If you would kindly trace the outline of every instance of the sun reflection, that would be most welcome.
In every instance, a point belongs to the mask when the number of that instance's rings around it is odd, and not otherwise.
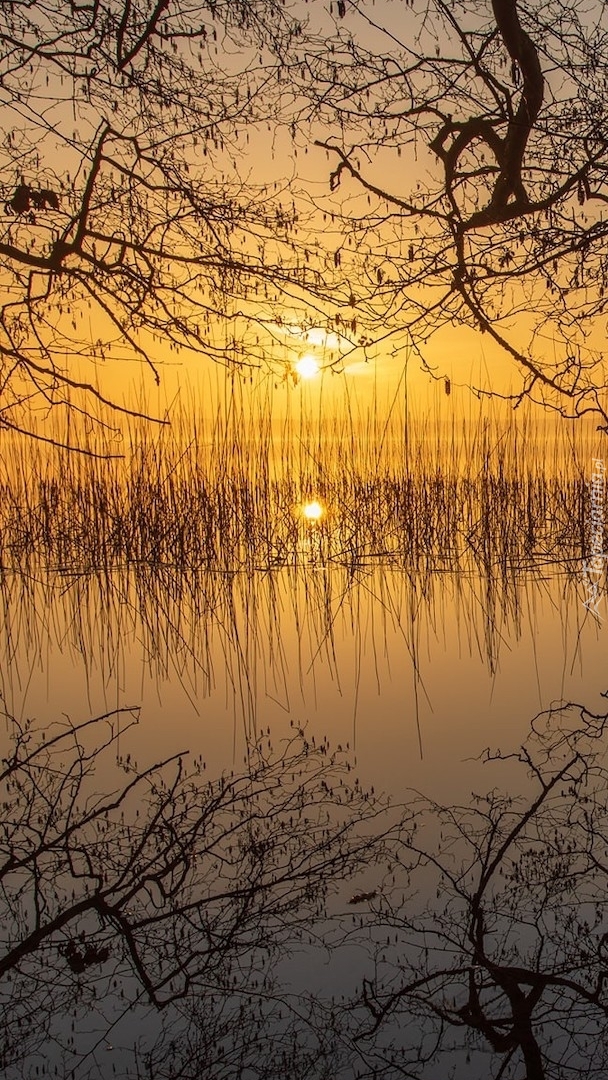
[[[302,508],[302,512],[305,518],[310,521],[319,521],[325,512],[324,508],[318,500],[313,500],[313,501],[303,504]]]
[[[318,374],[319,370],[319,364],[316,358],[311,354],[305,354],[295,365],[296,372],[304,379],[312,378]]]

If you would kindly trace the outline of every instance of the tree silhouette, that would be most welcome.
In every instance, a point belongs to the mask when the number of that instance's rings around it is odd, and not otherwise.
[[[0,247],[0,264],[5,296],[0,316],[1,426],[23,427],[52,441],[54,432],[37,429],[31,418],[36,408],[46,417],[49,405],[83,409],[95,420],[95,407],[121,404],[104,386],[103,363],[110,357],[140,360],[158,380],[158,364],[174,349],[245,371],[269,361],[274,334],[281,341],[283,369],[285,344],[276,324],[305,317],[304,288],[324,297],[323,277],[303,258],[304,212],[280,186],[285,167],[256,185],[244,157],[252,134],[264,139],[256,158],[274,156],[279,127],[293,117],[292,96],[284,77],[291,47],[303,30],[300,22],[280,0],[191,0],[187,2],[135,0],[47,0],[39,4],[6,3],[0,6],[0,53],[4,114],[0,152],[4,216]]]
[[[384,807],[351,780],[346,755],[309,744],[301,731],[274,752],[267,733],[249,748],[246,769],[209,781],[201,758],[187,766],[188,755],[175,755],[142,770],[116,752],[138,717],[133,710],[121,710],[86,722],[55,725],[45,732],[7,716],[14,737],[1,774],[3,803],[0,878],[2,921],[0,971],[3,1075],[35,1076],[37,1066],[81,1077],[105,1075],[103,1061],[116,1039],[131,1045],[120,1064],[121,1075],[229,1077],[265,1061],[269,1075],[284,1075],[286,1061],[295,1075],[304,1075],[312,1051],[300,1052],[305,1019],[278,1000],[272,969],[322,924],[326,898],[338,889],[343,878],[369,865],[381,854]]]
[[[579,705],[567,704],[540,715],[533,722],[531,736],[516,754],[485,752],[484,768],[506,771],[502,784],[464,806],[441,806],[416,794],[412,799],[389,876],[365,926],[375,964],[374,975],[364,981],[360,1007],[348,1006],[353,1059],[361,1061],[359,1076],[407,1077],[464,1076],[524,1080],[563,1080],[567,1077],[604,1077],[608,1061],[608,924],[606,915],[608,799],[606,756],[607,715],[594,714]]]
[[[3,1070],[8,1077],[36,1075],[42,1064],[79,1078],[105,1076],[115,1047],[120,1047],[119,1072],[131,1077],[341,1076],[430,1078],[436,1075],[535,1080],[605,1076],[608,1052],[608,926],[606,920],[608,789],[605,743],[608,717],[570,703],[535,717],[530,737],[516,754],[485,751],[482,768],[504,773],[502,784],[464,806],[443,806],[412,791],[389,826],[386,802],[350,780],[348,759],[308,743],[302,731],[275,753],[266,733],[249,750],[247,770],[208,781],[200,758],[188,770],[184,754],[143,769],[116,751],[137,718],[132,709],[43,732],[9,718],[14,740],[3,767],[0,994]],[[360,998],[315,999],[276,981],[276,964],[314,941],[329,949],[357,945],[370,954]],[[350,876],[374,865],[377,887],[351,891],[349,905],[328,919],[325,900]]]
[[[0,56],[5,114],[0,152],[5,214],[0,256],[6,297],[0,320],[1,424],[54,438],[31,421],[32,410],[68,404],[94,415],[92,402],[120,404],[104,387],[103,366],[108,357],[139,359],[158,377],[158,364],[174,349],[242,370],[272,362],[272,347],[285,370],[285,343],[302,343],[292,328],[320,325],[337,333],[345,350],[390,337],[413,346],[435,376],[426,345],[437,331],[456,326],[483,333],[514,363],[521,384],[511,395],[496,378],[483,391],[531,398],[572,417],[593,412],[607,426],[603,345],[607,267],[604,253],[607,147],[605,136],[605,9],[552,0],[523,7],[514,0],[381,6],[377,16],[362,0],[333,6],[333,23],[317,8],[283,5],[279,0],[161,1],[46,2],[0,6]],[[332,158],[329,202],[297,187],[291,137],[307,151],[314,141]]]
[[[482,4],[438,0],[372,9],[356,0],[346,7],[342,29],[324,52],[309,51],[309,92],[317,103],[316,119],[332,132],[316,139],[334,161],[329,186],[343,193],[344,260],[353,250],[351,276],[376,312],[383,333],[404,334],[434,375],[425,345],[438,330],[459,325],[485,334],[520,375],[520,388],[511,396],[504,388],[504,379],[490,378],[489,390],[517,400],[524,394],[571,417],[595,412],[604,428],[607,422],[603,344],[608,264],[605,256],[608,149],[605,82],[607,15],[601,3],[586,8],[561,0],[523,5],[515,0],[489,0]]]

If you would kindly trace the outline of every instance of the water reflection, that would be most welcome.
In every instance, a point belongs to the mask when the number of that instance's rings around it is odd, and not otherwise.
[[[441,705],[445,681],[456,680],[465,694],[464,670],[478,668],[488,687],[509,675],[514,661],[530,669],[524,678],[543,685],[542,693],[565,692],[585,658],[587,678],[592,676],[602,657],[598,627],[581,604],[578,578],[569,572],[512,574],[503,577],[456,573],[404,574],[378,567],[353,570],[320,566],[253,575],[188,572],[173,568],[141,566],[102,574],[44,574],[38,578],[6,573],[0,583],[4,613],[2,640],[4,695],[12,710],[41,713],[50,694],[53,701],[77,684],[93,710],[119,703],[157,699],[156,712],[178,692],[189,715],[238,715],[239,729],[251,734],[266,720],[297,713],[311,717],[323,695],[338,695],[343,716],[356,726],[357,705],[377,693],[394,702],[412,730],[412,694],[419,716],[429,722]],[[556,683],[556,647],[562,657],[560,683]]]
[[[300,731],[274,749],[268,732],[248,748],[247,763],[240,769],[208,780],[205,762],[184,752],[141,770],[131,756],[118,753],[118,732],[132,729],[138,717],[131,711],[41,729],[6,716],[11,742],[0,778],[4,801],[0,904],[1,919],[0,1006],[3,1020],[2,1075],[54,1074],[84,1076],[141,1076],[225,1075],[243,1075],[264,1060],[269,1075],[280,1075],[291,1058],[299,1076],[311,1053],[300,1055],[296,1046],[307,1024],[293,1012],[279,1008],[280,996],[273,973],[277,960],[318,937],[327,904],[353,875],[369,872],[385,850],[388,831],[386,802],[366,793],[351,773],[347,756],[324,743],[314,748]]]
[[[465,453],[456,440],[409,442],[407,458],[395,432],[357,441],[346,429],[275,441],[272,426],[240,437],[238,424],[202,443],[134,441],[132,457],[121,463],[28,460],[18,452],[6,468],[0,512],[4,777],[2,1006],[7,1034],[3,1059],[7,1076],[22,1077],[48,1068],[66,1076],[300,1078],[453,1076],[562,1079],[578,1038],[584,1061],[603,1016],[602,855],[606,778],[600,756],[605,659],[601,629],[581,604],[580,568],[589,546],[585,473],[563,453],[545,461],[478,431]],[[555,710],[515,755],[474,760],[488,744],[512,747],[525,739],[529,716],[555,698],[586,701],[591,711]],[[64,718],[105,715],[73,725]]]
[[[362,920],[359,936],[368,946],[370,961],[359,998],[358,1023],[352,1023],[352,1004],[344,1012],[352,1032],[354,1061],[360,1053],[361,1076],[524,1077],[528,1080],[562,1080],[566,1077],[604,1076],[608,1062],[606,965],[608,940],[606,834],[608,820],[606,751],[607,717],[570,703],[535,718],[530,736],[518,751],[487,752],[480,782],[487,795],[473,795],[470,805],[448,806],[416,796],[403,821],[401,837],[372,913]]]
[[[118,750],[118,733],[134,729],[138,718],[132,710],[44,730],[5,715],[11,738],[2,773],[4,820],[0,873],[2,1064],[8,1078],[46,1073],[84,1077],[256,1076],[375,1077],[433,1077],[444,1067],[452,1076],[553,1078],[606,1075],[606,831],[608,819],[605,715],[569,704],[537,717],[520,750],[486,752],[477,779],[489,792],[464,805],[441,804],[412,791],[395,807],[356,780],[348,754],[333,751],[326,740],[316,747],[301,730],[275,749],[269,730],[249,747],[244,768],[208,780],[205,762],[184,752],[144,769]],[[312,957],[315,979],[305,974]]]

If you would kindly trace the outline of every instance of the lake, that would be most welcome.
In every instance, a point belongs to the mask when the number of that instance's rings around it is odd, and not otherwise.
[[[94,780],[101,792],[116,790],[116,764],[135,761],[140,772],[166,757],[186,752],[212,782],[249,771],[251,747],[261,738],[271,757],[301,728],[308,745],[341,747],[362,786],[412,809],[415,790],[468,813],[477,795],[493,787],[492,768],[477,761],[486,747],[512,753],[529,737],[531,719],[557,702],[580,702],[600,714],[606,683],[605,623],[584,608],[583,562],[591,550],[590,482],[593,458],[602,455],[596,432],[541,424],[511,414],[457,422],[441,408],[431,416],[400,410],[357,426],[346,412],[321,418],[305,414],[278,424],[267,411],[236,409],[212,425],[181,413],[170,430],[133,426],[122,459],[83,457],[16,441],[3,462],[1,511],[2,693],[7,713],[5,743],[29,717],[37,728],[114,713],[110,754],[100,758]],[[146,1045],[156,1034],[155,1010],[142,1006],[137,964],[122,954],[112,990],[105,945],[71,946],[59,924],[55,935],[74,975],[99,975],[106,1004],[89,1024],[90,1003],[77,1012],[75,1034],[68,1036],[67,1012],[58,1008],[41,1048],[34,1040],[23,1053],[33,1069],[49,1052],[60,1070],[82,1077],[134,1068],[133,1030]],[[309,1008],[323,1010],[323,990],[359,996],[363,977],[370,978],[369,951],[343,938],[350,896],[371,896],[354,904],[376,912],[376,925],[395,925],[395,915],[372,907],[392,896],[371,855],[344,862],[329,890],[328,909],[318,910],[315,934],[333,940],[331,967],[308,939],[295,948],[282,915],[282,989],[257,998],[256,1038],[293,1039],[275,1013],[276,999],[315,988]],[[335,1075],[367,1075],[356,1044],[342,1030]],[[117,1038],[106,1035],[118,988],[132,1002]],[[265,970],[253,937],[245,937],[242,980]],[[32,912],[25,890],[14,936],[44,922],[44,914]],[[98,925],[83,913],[80,941],[102,940],[115,914]],[[500,773],[514,798],[528,787],[514,763]],[[215,992],[230,1014],[245,1006],[227,991],[227,969]],[[91,1049],[91,1030],[110,1047],[101,1065]],[[462,1047],[449,1050],[458,1075],[468,1067]],[[178,1043],[186,1030],[178,1009],[172,1020]],[[306,1064],[290,1042],[294,1075]],[[39,988],[40,974],[20,969],[20,977]],[[388,950],[394,980],[401,953]],[[323,1076],[317,1045],[313,1076]],[[3,999],[9,1023],[15,1004]],[[255,1075],[243,1057],[242,1076]]]

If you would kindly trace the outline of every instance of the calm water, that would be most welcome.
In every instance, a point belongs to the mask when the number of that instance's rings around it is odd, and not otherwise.
[[[313,453],[297,457],[284,471],[247,458],[248,430],[228,473],[217,457],[217,440],[195,467],[171,447],[141,447],[130,466],[69,465],[59,478],[55,463],[37,458],[5,470],[2,527],[2,693],[7,712],[20,724],[32,717],[40,727],[138,706],[140,723],[129,728],[127,712],[116,717],[110,753],[98,759],[96,791],[116,791],[116,759],[136,761],[140,770],[181,751],[203,761],[207,779],[247,771],[248,748],[262,732],[270,755],[301,727],[310,743],[343,747],[360,783],[412,807],[412,788],[449,804],[472,805],[472,793],[491,789],[494,774],[476,760],[486,747],[514,750],[528,737],[531,718],[557,701],[580,701],[599,713],[607,685],[605,624],[584,611],[581,566],[589,542],[587,472],[591,446],[556,441],[550,455],[521,457],[513,430],[456,447],[453,427],[444,449],[425,435],[404,465],[394,438],[387,460],[380,462],[360,435],[336,461],[336,439],[318,439]],[[360,996],[362,980],[384,970],[371,960],[370,944],[385,934],[387,911],[365,930],[366,941],[344,941],[345,929],[370,903],[347,904],[354,893],[388,901],[385,873],[370,856],[334,872],[327,907],[307,916],[307,936],[285,948],[273,971],[283,989],[262,992],[266,961],[247,943],[235,972],[215,976],[215,1034],[204,1051],[197,1045],[200,1075],[256,1075],[253,1060],[230,1058],[236,1016],[254,1027],[267,1075],[304,1075],[310,1049],[313,1078],[326,1076],[318,1032],[334,1030],[326,1015],[328,993]],[[71,1018],[65,1004],[53,1012],[43,1040],[28,1039],[10,1075],[25,1075],[47,1060],[65,1076],[188,1075],[175,1064],[188,1033],[201,1030],[194,1005],[174,1008],[156,1063],[135,1064],[133,1044],[153,1045],[159,1022],[127,957],[112,974],[101,945],[85,964],[84,943],[107,931],[83,914],[74,954],[60,927],[44,954],[69,958],[83,995]],[[367,1075],[347,1022],[330,1075]],[[39,975],[20,961],[19,978],[3,990],[2,1006],[9,1027],[21,1008],[10,985],[37,992]],[[44,924],[45,910],[34,912],[26,890],[16,892],[23,926]],[[407,954],[406,936],[383,951],[395,977]],[[500,774],[512,795],[526,791],[526,777],[512,764]],[[276,999],[306,992],[308,1004],[278,1016]],[[449,1053],[457,1076],[472,1070],[456,1040]],[[268,1032],[276,1046],[299,1046],[300,1057],[268,1057]],[[306,521],[300,510],[314,496],[325,510],[321,521]],[[63,961],[56,977],[69,995],[69,971]],[[395,1039],[401,1028],[393,1023],[379,1039]],[[471,1068],[484,1076],[484,1048]],[[98,985],[93,1011],[86,975]],[[243,1019],[245,1003],[254,1001],[256,1017]],[[7,719],[3,741],[7,743],[16,726]],[[432,886],[423,874],[416,897]],[[321,932],[335,945],[319,948]],[[297,1039],[289,1026],[299,1016]]]
[[[576,577],[557,566],[495,582],[470,573],[415,575],[375,566],[354,573],[335,567],[223,577],[170,571],[145,575],[134,569],[103,576],[56,574],[31,581],[9,574],[3,582],[3,698],[15,716],[58,717],[67,712],[74,720],[126,705],[141,705],[146,752],[153,757],[178,748],[196,749],[218,770],[240,762],[245,737],[268,726],[279,735],[292,720],[353,749],[368,781],[397,795],[409,785],[457,784],[458,762],[491,745],[513,745],[526,732],[530,718],[557,700],[579,700],[598,708],[606,680],[604,629],[583,607],[584,591]]]

